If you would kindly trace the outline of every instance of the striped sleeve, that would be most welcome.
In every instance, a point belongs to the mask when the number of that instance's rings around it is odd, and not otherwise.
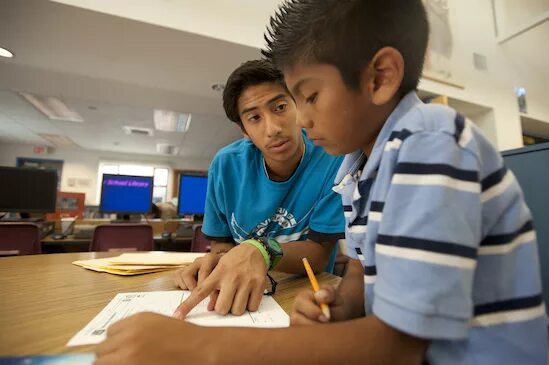
[[[478,247],[481,239],[481,187],[479,181],[479,168],[476,156],[460,146],[453,135],[441,132],[420,132],[410,136],[403,142],[397,153],[389,189],[383,207],[376,246],[377,278],[373,311],[381,320],[406,333],[423,338],[438,339],[461,339],[466,337],[469,323],[473,310],[471,295]]]

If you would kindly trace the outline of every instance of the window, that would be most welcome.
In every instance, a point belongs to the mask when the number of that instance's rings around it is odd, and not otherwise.
[[[96,201],[99,206],[100,200],[103,174],[114,174],[138,176],[154,176],[153,199],[153,203],[165,202],[167,198],[169,168],[167,167],[126,163],[100,162],[98,173],[98,185]]]

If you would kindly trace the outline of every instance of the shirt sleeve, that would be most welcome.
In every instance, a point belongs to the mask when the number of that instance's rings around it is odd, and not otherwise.
[[[383,208],[375,249],[377,273],[373,311],[376,316],[389,325],[408,334],[423,338],[436,339],[462,339],[466,337],[473,309],[472,291],[477,252],[481,237],[481,209],[478,159],[474,154],[458,145],[452,135],[441,132],[419,132],[405,139],[396,155],[393,171],[379,170],[378,175],[387,174],[391,181]]]
[[[222,167],[221,162],[218,158],[214,158],[210,166],[208,174],[208,181],[204,219],[202,228],[202,232],[208,239],[220,242],[227,242],[234,243],[229,224],[228,219],[222,208],[223,204],[223,189],[222,182],[217,180],[219,176],[223,174],[219,171]]]
[[[309,225],[309,231],[308,238],[316,242],[326,242],[345,238],[345,219],[344,217],[341,196],[332,190],[334,178],[341,160],[337,159],[330,167],[330,172],[324,182],[324,186],[322,191],[322,195],[315,205],[311,214]]]

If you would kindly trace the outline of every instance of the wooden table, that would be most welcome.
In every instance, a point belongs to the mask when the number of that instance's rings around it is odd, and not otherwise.
[[[0,355],[23,355],[94,351],[92,346],[72,348],[65,347],[67,341],[97,315],[118,292],[158,291],[176,289],[173,282],[173,272],[165,272],[125,277],[90,271],[70,264],[76,260],[117,256],[118,253],[76,253],[54,254],[0,258]],[[307,278],[279,273],[273,273],[273,277],[278,281],[277,291],[274,297],[284,310],[289,313],[292,307],[295,296],[300,290],[311,287]],[[318,275],[319,283],[337,284],[340,278],[326,273]]]

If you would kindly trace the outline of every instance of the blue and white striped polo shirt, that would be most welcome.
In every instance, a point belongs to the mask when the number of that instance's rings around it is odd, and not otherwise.
[[[542,301],[540,271],[536,239],[529,210],[524,201],[522,192],[511,171],[506,169],[499,154],[473,124],[449,108],[438,105],[424,105],[413,91],[402,100],[386,122],[368,159],[360,151],[347,155],[339,171],[334,189],[342,195],[347,226],[346,235],[350,256],[361,260],[365,271],[366,313],[375,315],[390,326],[411,335],[432,340],[426,355],[426,363],[450,365],[459,364],[546,364],[548,343],[545,308]]]

